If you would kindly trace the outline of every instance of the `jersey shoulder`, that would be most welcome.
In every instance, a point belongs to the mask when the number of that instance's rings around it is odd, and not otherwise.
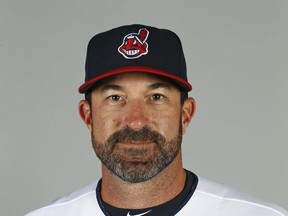
[[[230,215],[236,216],[240,215],[267,216],[288,216],[288,212],[284,209],[276,205],[262,200],[241,191],[232,187],[215,182],[202,177],[198,177],[199,181],[196,189],[189,203],[192,206],[202,212],[201,206],[205,206],[204,210],[206,215],[217,215],[226,216]]]
[[[67,214],[67,212],[72,212],[76,215],[80,212],[86,211],[90,210],[92,212],[96,212],[99,207],[99,206],[95,205],[96,202],[97,204],[96,197],[96,192],[95,192],[98,182],[99,181],[96,181],[92,183],[80,188],[69,194],[58,199],[43,207],[33,211],[25,215],[26,216],[62,216]]]

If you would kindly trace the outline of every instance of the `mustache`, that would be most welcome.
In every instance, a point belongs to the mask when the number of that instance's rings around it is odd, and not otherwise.
[[[135,130],[131,128],[127,127],[119,130],[115,132],[108,138],[107,143],[109,145],[113,148],[117,143],[126,142],[149,142],[154,143],[157,145],[161,145],[166,142],[166,138],[158,132],[146,126],[147,127],[144,127],[139,130]]]

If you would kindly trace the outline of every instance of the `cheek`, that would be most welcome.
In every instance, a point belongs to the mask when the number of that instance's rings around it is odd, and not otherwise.
[[[96,116],[92,116],[93,124],[93,133],[97,140],[102,141],[106,141],[110,135],[116,131],[119,124],[119,120],[114,116],[113,116],[106,114],[99,114]]]
[[[179,125],[181,116],[178,110],[177,111],[173,110],[169,110],[169,111],[164,112],[156,118],[155,117],[155,122],[157,122],[157,130],[164,135],[168,139],[174,138],[178,133],[179,129]]]

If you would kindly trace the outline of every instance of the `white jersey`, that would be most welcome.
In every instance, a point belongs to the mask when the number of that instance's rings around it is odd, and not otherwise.
[[[197,187],[193,195],[185,205],[175,214],[178,216],[251,216],[288,216],[288,212],[280,207],[273,204],[261,201],[227,186],[216,183],[201,177],[199,179]],[[96,194],[96,189],[98,182],[94,182],[58,200],[47,206],[34,211],[25,216],[108,216],[104,212],[102,204],[97,201]],[[126,215],[130,215],[128,211]]]

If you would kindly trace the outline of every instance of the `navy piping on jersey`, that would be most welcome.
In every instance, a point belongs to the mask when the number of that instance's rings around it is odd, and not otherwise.
[[[101,199],[101,194],[100,196],[101,192],[102,178],[101,178],[98,183],[96,189],[96,195],[97,201],[101,209],[105,216],[111,216],[106,210],[104,207],[104,206]]]
[[[193,177],[193,183],[189,190],[189,192],[188,194],[178,207],[171,213],[168,215],[166,216],[173,216],[179,212],[186,204],[190,199],[194,193],[197,187],[198,183],[198,176],[193,173],[189,171],[185,170],[187,174],[187,176],[190,175],[194,176]],[[102,179],[100,179],[97,185],[96,190],[96,198],[99,205],[101,209],[105,216],[111,216],[107,211],[105,208],[101,199],[101,192],[100,194],[101,189]],[[154,208],[152,207],[151,207],[152,209]],[[188,177],[187,178],[188,180]]]
[[[187,203],[190,199],[194,193],[197,187],[199,179],[198,179],[197,175],[190,171],[186,170],[185,170],[188,176],[189,174],[190,173],[193,177],[193,183],[191,188],[190,189],[189,193],[186,197],[181,204],[182,205],[179,205],[177,209],[174,209],[176,210],[169,215],[172,216],[173,216],[179,212]]]

